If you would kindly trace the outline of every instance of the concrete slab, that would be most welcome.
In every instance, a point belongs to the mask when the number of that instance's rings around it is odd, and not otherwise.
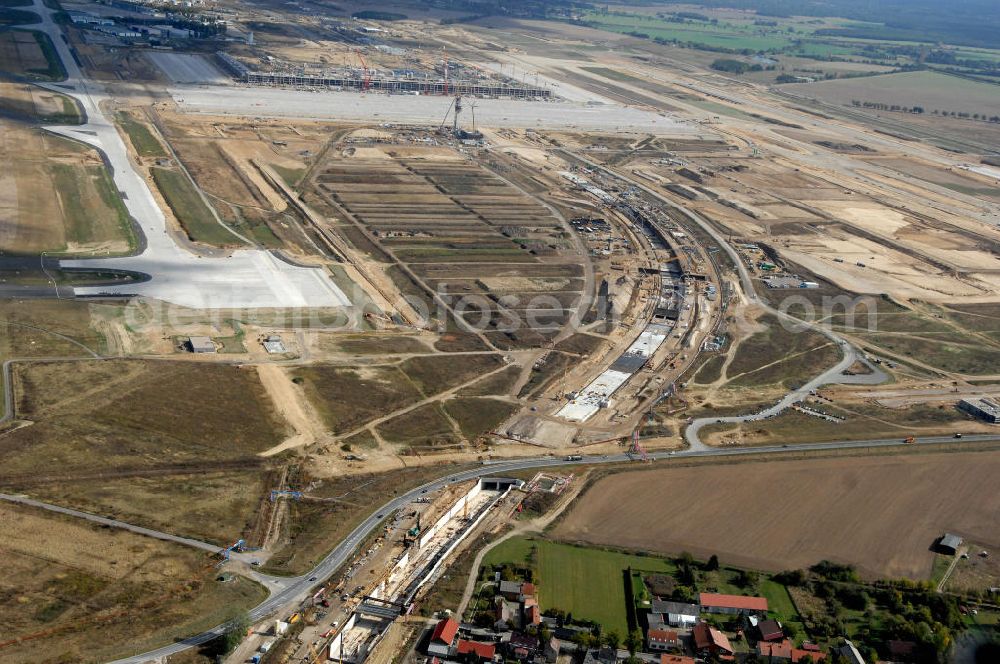
[[[225,257],[204,257],[193,254],[177,244],[167,230],[165,218],[146,182],[130,162],[124,141],[100,106],[111,99],[100,83],[85,79],[50,11],[39,0],[35,0],[31,10],[42,16],[42,22],[31,27],[48,33],[67,72],[67,81],[43,86],[77,99],[86,115],[87,123],[80,126],[48,126],[45,130],[88,144],[101,152],[128,211],[144,235],[145,247],[138,256],[117,258],[63,260],[59,264],[66,267],[127,270],[147,274],[152,278],[144,283],[115,286],[73,288],[76,295],[134,295],[154,298],[185,307],[200,309],[343,307],[352,303],[321,269],[294,266],[265,251],[252,249],[238,250]]]
[[[292,117],[305,119],[429,125],[438,126],[453,100],[449,97],[376,94],[327,90],[317,91],[259,87],[173,86],[168,91],[183,111],[208,114],[260,117]],[[666,115],[612,103],[590,103],[567,101],[537,101],[506,99],[475,99],[476,125],[499,128],[530,128],[646,132],[662,135],[691,136],[701,131],[700,127]],[[472,122],[470,113],[463,121]]]

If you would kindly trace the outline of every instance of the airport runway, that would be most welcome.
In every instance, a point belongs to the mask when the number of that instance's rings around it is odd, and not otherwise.
[[[128,211],[144,235],[145,248],[135,257],[60,260],[62,267],[126,270],[150,275],[150,281],[131,284],[73,288],[74,293],[80,295],[140,295],[195,309],[338,307],[351,305],[349,299],[321,269],[293,266],[267,250],[239,249],[224,257],[204,257],[193,254],[177,244],[167,230],[166,219],[142,175],[136,171],[129,159],[127,149],[116,127],[103,113],[100,104],[111,99],[101,84],[84,78],[70,47],[64,38],[60,26],[53,21],[51,11],[39,0],[35,0],[29,9],[42,17],[42,22],[24,27],[48,33],[67,72],[67,81],[43,85],[48,89],[70,96],[81,105],[87,120],[83,126],[46,126],[48,131],[89,145],[99,150]]]

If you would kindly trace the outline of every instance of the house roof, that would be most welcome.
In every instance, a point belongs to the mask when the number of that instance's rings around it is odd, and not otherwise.
[[[459,628],[459,623],[450,617],[439,621],[435,628],[431,638],[431,642],[438,642],[450,645],[454,640]]]
[[[960,536],[948,533],[945,533],[941,539],[940,546],[956,549],[962,544],[963,540]]]
[[[528,620],[531,624],[539,624],[541,621],[541,616],[540,609],[537,605],[529,607],[526,611]]]
[[[672,614],[691,615],[697,616],[700,612],[697,605],[678,602],[658,600],[653,600],[651,604],[651,610],[656,613]]]
[[[525,595],[534,595],[536,591],[535,585],[531,583],[525,582],[520,586],[520,592]]]
[[[709,593],[700,593],[699,598],[699,602],[702,608],[709,607],[721,607],[741,610],[762,611],[768,611],[768,603],[766,598]]]
[[[762,639],[766,641],[781,640],[785,637],[781,626],[775,619],[768,619],[766,620],[762,620],[757,626]]]
[[[482,659],[491,659],[494,657],[496,650],[495,644],[464,640],[460,639],[457,646],[457,652],[460,654],[474,653]]]
[[[758,652],[761,656],[782,659],[788,659],[794,664],[808,656],[815,662],[821,662],[825,657],[825,653],[818,651],[818,648],[814,650],[802,648],[795,648],[790,640],[786,639],[780,642],[763,642],[758,643]]]
[[[761,656],[786,659],[791,659],[792,655],[792,644],[786,640],[779,642],[771,642],[763,641],[758,644],[758,651]]]
[[[692,657],[670,654],[661,654],[660,664],[695,664],[695,659]]]
[[[714,647],[716,649],[732,654],[733,650],[727,636],[707,623],[701,622],[695,625],[693,632],[696,648],[700,650],[706,648]]]
[[[647,632],[648,639],[650,642],[657,641],[655,642],[672,643],[677,642],[678,638],[678,632],[671,630],[651,629]]]
[[[520,593],[521,583],[516,581],[500,581],[499,591],[502,593]]]

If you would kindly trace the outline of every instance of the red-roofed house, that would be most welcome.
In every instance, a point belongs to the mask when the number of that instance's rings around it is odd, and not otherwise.
[[[520,595],[524,598],[536,595],[536,589],[534,584],[527,582],[522,583],[520,590]]]
[[[647,645],[650,651],[666,651],[678,649],[681,644],[677,631],[658,629],[649,629],[647,633]]]
[[[427,651],[429,655],[435,656],[448,657],[455,642],[459,626],[458,622],[451,618],[447,618],[440,621],[435,627],[430,639]]]
[[[537,625],[541,623],[541,611],[536,604],[525,609],[525,623],[529,625]]]
[[[779,622],[773,619],[769,619],[758,622],[757,629],[759,636],[759,640],[776,642],[784,640],[785,636],[782,628]]]
[[[703,621],[695,625],[692,634],[696,651],[703,654],[732,655],[733,649],[726,635]]]
[[[480,660],[491,661],[495,655],[496,649],[495,644],[458,639],[457,652],[460,655],[475,654]]]
[[[741,615],[752,615],[765,616],[768,610],[768,603],[766,598],[708,593],[700,593],[699,602],[702,612]]]
[[[816,650],[800,649],[793,646],[792,642],[786,639],[780,642],[759,642],[757,648],[758,654],[768,662],[772,663],[789,662],[796,663],[808,656],[815,662],[820,662],[825,658],[825,654]]]
[[[660,664],[695,664],[695,659],[691,657],[671,654],[662,654],[661,657]]]

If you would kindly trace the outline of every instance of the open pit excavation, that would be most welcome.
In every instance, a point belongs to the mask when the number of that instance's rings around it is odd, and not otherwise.
[[[340,307],[351,305],[349,299],[320,269],[295,266],[264,250],[239,249],[224,257],[198,256],[179,246],[168,230],[165,218],[146,182],[131,165],[123,140],[100,106],[111,99],[100,85],[84,77],[71,50],[48,9],[37,0],[32,7],[43,19],[37,27],[50,36],[68,76],[64,82],[46,86],[55,91],[70,96],[80,104],[86,116],[86,124],[75,126],[48,126],[48,131],[92,146],[100,151],[128,211],[144,237],[144,248],[138,255],[118,258],[60,260],[60,267],[81,269],[96,268],[146,274],[149,279],[140,283],[110,286],[75,287],[72,292],[79,296],[139,296],[158,299],[177,305],[197,309]]]

